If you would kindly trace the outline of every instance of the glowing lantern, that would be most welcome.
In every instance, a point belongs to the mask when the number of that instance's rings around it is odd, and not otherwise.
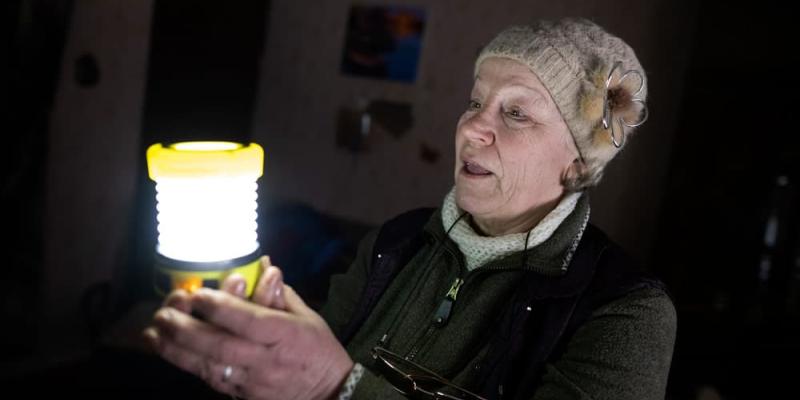
[[[257,181],[263,172],[263,149],[257,144],[244,145],[232,142],[182,142],[165,146],[159,143],[150,146],[147,151],[149,176],[156,184],[158,243],[156,250],[156,288],[162,295],[177,287],[192,291],[202,286],[217,288],[226,277],[236,271],[247,279],[246,294],[250,295],[259,273],[260,248],[257,235]]]

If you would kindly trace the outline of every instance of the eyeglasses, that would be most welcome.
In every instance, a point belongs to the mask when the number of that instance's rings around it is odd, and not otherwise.
[[[487,400],[482,397],[457,386],[433,372],[422,366],[377,345],[372,351],[373,358],[380,361],[376,364],[381,373],[397,391],[406,396],[413,399],[438,400]]]

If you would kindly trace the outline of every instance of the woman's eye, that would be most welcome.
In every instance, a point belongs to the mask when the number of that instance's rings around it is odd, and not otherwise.
[[[527,118],[526,117],[520,110],[516,109],[511,109],[506,112],[507,115],[513,119],[518,120],[524,120]]]
[[[481,103],[480,103],[473,99],[469,100],[468,107],[471,110],[476,110],[481,108]]]

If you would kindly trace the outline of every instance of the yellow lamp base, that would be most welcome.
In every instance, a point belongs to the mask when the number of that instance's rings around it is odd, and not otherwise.
[[[245,294],[249,298],[252,294],[261,272],[259,252],[255,252],[248,256],[231,261],[211,263],[191,262],[184,262],[167,258],[157,254],[155,273],[155,290],[162,297],[177,289],[183,289],[191,293],[201,287],[220,289],[223,281],[232,274],[237,273],[245,279],[246,283]]]

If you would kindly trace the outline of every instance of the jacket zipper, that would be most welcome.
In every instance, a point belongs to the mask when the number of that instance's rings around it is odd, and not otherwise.
[[[477,270],[465,272],[466,268],[463,264],[459,262],[459,274],[452,283],[445,297],[437,308],[431,323],[428,326],[425,332],[416,342],[405,358],[412,362],[426,342],[427,343],[437,327],[443,327],[448,322],[451,315],[460,290],[466,282],[473,280],[474,276],[483,271],[496,270],[501,270],[505,268],[491,267],[482,267]],[[445,247],[445,250],[456,259],[458,259],[455,253],[451,250]]]
[[[445,297],[438,307],[433,320],[434,324],[441,327],[447,323],[451,314],[453,306],[457,298],[460,289],[464,282],[464,281],[461,277],[457,277],[451,286]]]
[[[428,327],[425,332],[415,343],[411,350],[405,358],[410,361],[414,359],[420,350],[423,344],[427,342],[433,333],[435,328],[444,326],[448,321],[452,312],[453,306],[457,298],[460,289],[464,283],[464,279],[459,276],[452,283],[447,293],[435,312],[432,322]]]

